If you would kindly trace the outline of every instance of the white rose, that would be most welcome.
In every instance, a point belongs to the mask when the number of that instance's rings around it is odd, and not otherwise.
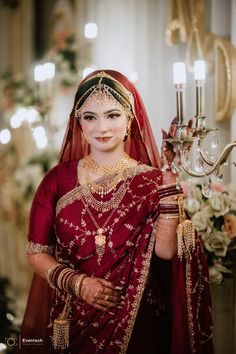
[[[229,238],[227,237],[227,233],[216,230],[216,231],[212,233],[205,238],[205,248],[210,252],[214,253],[216,256],[223,257],[226,255],[228,245],[230,242]]]
[[[202,192],[200,188],[195,185],[194,185],[191,190],[192,192],[192,197],[201,203],[203,198],[202,197]]]
[[[197,212],[198,211],[199,211],[201,205],[199,201],[197,199],[191,198],[187,198],[185,201],[184,206],[185,204],[185,209],[189,214],[193,214]]]
[[[218,270],[215,266],[211,266],[210,268],[209,266],[209,277],[210,283],[214,283],[219,284],[222,282],[223,277],[222,273],[218,271]]]
[[[223,274],[221,273],[225,273],[229,274],[232,272],[229,270],[221,264],[219,263],[215,263],[213,266],[209,267],[209,278],[211,283],[215,283],[220,284],[223,278]]]
[[[229,212],[230,206],[230,200],[229,196],[224,193],[221,193],[217,192],[213,194],[208,200],[209,205],[211,206],[214,211],[214,216],[218,217],[223,215]]]
[[[205,213],[201,211],[195,213],[192,218],[192,221],[194,225],[198,231],[202,231],[206,230],[209,224],[209,219]]]

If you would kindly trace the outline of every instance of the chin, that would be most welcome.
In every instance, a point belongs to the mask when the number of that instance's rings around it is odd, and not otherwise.
[[[92,143],[88,142],[93,149],[99,151],[107,152],[109,151],[113,151],[117,149],[122,143],[123,145],[123,140],[116,141],[119,139],[114,140],[110,142],[106,143]]]

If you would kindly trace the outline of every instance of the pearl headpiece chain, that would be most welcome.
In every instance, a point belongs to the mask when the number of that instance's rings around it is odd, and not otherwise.
[[[81,111],[82,107],[87,103],[90,98],[95,96],[96,100],[98,100],[101,104],[105,98],[116,100],[120,105],[120,102],[116,98],[117,96],[122,103],[122,107],[126,109],[125,110],[128,116],[133,116],[135,112],[134,105],[134,100],[133,96],[120,82],[116,80],[111,76],[105,73],[106,72],[102,72],[94,75],[84,82],[90,80],[95,77],[100,77],[99,82],[88,89],[80,98],[76,104],[75,110],[75,114],[76,118],[79,118]],[[128,101],[114,89],[102,82],[102,78],[106,77],[112,80],[118,84],[121,88],[124,93],[124,95],[128,97]],[[85,96],[88,96],[83,103],[79,109],[80,102],[85,98]]]

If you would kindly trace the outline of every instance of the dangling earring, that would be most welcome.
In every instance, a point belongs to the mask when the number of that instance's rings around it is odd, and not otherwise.
[[[123,141],[130,141],[131,139],[131,128],[128,126],[127,125],[126,132],[126,133],[124,137]]]

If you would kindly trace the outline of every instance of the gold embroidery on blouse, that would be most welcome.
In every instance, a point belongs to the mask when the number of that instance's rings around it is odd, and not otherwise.
[[[88,195],[87,192],[87,185],[79,185],[72,190],[61,197],[58,201],[56,207],[56,217],[62,209],[68,205],[73,203],[75,201],[80,199],[86,195]],[[147,165],[142,164],[127,169],[125,174],[124,183],[127,178],[134,177],[139,174],[147,172],[153,170],[154,168]],[[110,204],[109,202],[109,205],[104,205],[104,208],[109,207]]]
[[[152,250],[153,252],[157,225],[158,220],[156,220],[153,226],[147,253],[144,257],[144,259],[142,262],[143,267],[142,267],[140,276],[138,282],[136,295],[134,297],[134,301],[133,301],[131,306],[132,308],[130,313],[130,317],[127,323],[127,326],[125,330],[125,334],[122,340],[121,348],[119,354],[125,354],[127,351],[128,346],[129,342],[133,329],[134,325],[138,312],[143,293],[148,277],[151,259],[152,255]]]
[[[49,245],[44,245],[37,243],[32,242],[34,241],[28,241],[26,245],[26,252],[27,254],[31,254],[44,253],[53,254],[55,249],[55,246]]]

